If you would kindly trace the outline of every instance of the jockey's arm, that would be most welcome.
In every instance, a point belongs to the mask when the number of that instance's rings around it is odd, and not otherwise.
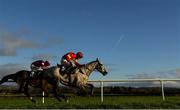
[[[84,66],[83,65],[78,63],[78,60],[73,60],[75,65],[78,67]]]

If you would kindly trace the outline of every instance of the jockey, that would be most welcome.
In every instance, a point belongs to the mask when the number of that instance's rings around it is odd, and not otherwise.
[[[32,77],[36,75],[35,74],[40,72],[44,70],[45,69],[47,69],[50,65],[51,64],[47,61],[39,60],[35,61],[31,64],[31,72],[32,70],[31,75]]]
[[[61,59],[61,63],[63,67],[63,69],[67,71],[68,73],[68,70],[72,69],[72,67],[80,67],[84,65],[78,63],[78,60],[82,58],[83,58],[83,53],[81,52],[77,52],[76,54],[73,52],[68,52],[68,53],[64,55]]]

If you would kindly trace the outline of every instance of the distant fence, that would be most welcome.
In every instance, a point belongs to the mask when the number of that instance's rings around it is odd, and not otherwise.
[[[99,83],[101,88],[101,102],[105,101],[104,100],[104,92],[103,87],[104,89],[104,83],[108,83],[121,82],[160,82],[161,90],[162,100],[164,101],[165,100],[164,89],[164,82],[169,81],[180,81],[180,79],[121,79],[117,80],[91,80],[87,82],[94,83]],[[42,103],[46,102],[43,100],[45,100],[44,96],[44,92],[42,92],[43,97],[42,98]],[[14,81],[10,81],[8,82],[12,82]]]

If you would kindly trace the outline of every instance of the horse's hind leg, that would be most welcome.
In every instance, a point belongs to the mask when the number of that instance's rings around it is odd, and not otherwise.
[[[61,99],[58,97],[57,88],[55,85],[53,88],[54,98],[55,96],[57,100],[61,102]]]
[[[53,87],[54,96],[55,96],[58,101],[60,101],[62,100],[58,97],[62,97],[67,103],[68,101],[68,100],[66,96],[62,94],[58,94],[58,92],[57,85]]]
[[[64,95],[63,94],[59,94],[58,96],[63,98],[66,102],[69,102],[68,98]]]
[[[60,94],[58,94],[58,96],[63,98],[66,102],[69,102],[68,98],[60,92]],[[57,90],[59,90],[58,88]]]

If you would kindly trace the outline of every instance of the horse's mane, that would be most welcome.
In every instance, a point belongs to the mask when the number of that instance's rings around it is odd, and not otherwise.
[[[92,61],[87,63],[86,62],[85,67],[93,63],[98,62],[96,61]]]

